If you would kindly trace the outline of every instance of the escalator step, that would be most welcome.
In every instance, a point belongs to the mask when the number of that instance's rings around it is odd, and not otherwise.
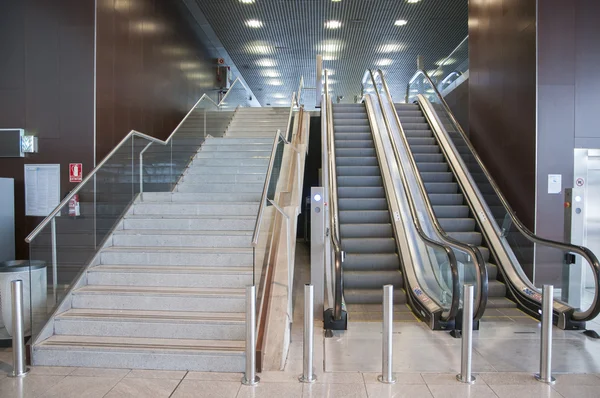
[[[348,198],[346,199],[338,199],[339,207],[339,211],[354,210],[358,211],[373,210],[388,210],[388,204],[386,198]]]
[[[453,180],[453,174],[450,172],[421,172],[420,174],[423,181],[424,182],[452,182]]]
[[[455,205],[449,206],[445,205],[441,206],[437,205],[433,205],[434,211],[438,218],[451,218],[456,217],[465,218],[469,215],[469,210],[468,206],[462,205]]]
[[[336,149],[347,148],[375,148],[374,143],[372,140],[346,140],[342,141],[338,141],[334,144]]]
[[[366,254],[354,253],[347,253],[343,264],[344,270],[399,270],[400,266],[399,259],[396,253],[370,253]]]
[[[338,155],[336,158],[336,164],[339,168],[339,166],[378,166],[378,161],[376,157],[346,157]],[[340,148],[335,151],[339,152]]]
[[[372,136],[369,128],[369,132],[337,132],[334,134],[335,138],[335,142],[336,148],[339,141],[350,140],[372,141]]]
[[[376,187],[384,185],[382,179],[380,176],[338,176],[338,187],[350,187],[348,186],[362,187],[374,186]]]
[[[396,248],[396,244],[394,239],[390,237],[386,238],[372,238],[346,238],[341,241],[342,248],[346,253],[347,255],[356,253],[363,254],[373,253],[374,254],[382,254],[386,253],[395,254]]]
[[[337,166],[337,175],[340,176],[381,176],[379,167],[375,166]]]
[[[420,172],[447,172],[449,169],[448,164],[444,162],[433,163],[425,162],[421,162],[417,164],[417,165]]]
[[[385,198],[385,191],[383,187],[338,187],[338,199],[351,198]]]
[[[355,148],[336,148],[335,153],[336,157],[374,157],[376,160],[376,152],[374,148],[363,148],[359,149]]]
[[[350,125],[348,126],[334,126],[334,132],[335,134],[342,133],[369,133],[370,135],[370,131],[371,131],[369,126],[358,126]]]
[[[449,232],[465,232],[474,231],[476,224],[475,220],[472,218],[438,218],[439,222],[444,231]]]
[[[403,279],[402,274],[396,270],[394,271],[352,271],[344,272],[343,277],[345,290],[348,289],[377,289],[382,290],[382,286],[389,284],[394,285],[394,288],[399,289],[403,287]]]
[[[349,238],[356,238],[375,237],[388,238],[393,236],[393,231],[391,223],[365,224],[347,224],[347,223],[340,226],[340,233],[342,239]]]
[[[390,215],[388,210],[379,210],[375,211],[339,211],[340,225],[347,224],[360,224],[383,223],[390,223]]]
[[[425,138],[433,138],[433,134],[431,130],[413,130],[409,132],[405,131],[405,132],[407,139],[412,138],[420,138],[418,137]]]
[[[461,194],[433,194],[429,193],[428,196],[431,204],[435,206],[436,205],[462,205],[464,202],[464,196]]]
[[[439,193],[456,194],[458,191],[458,184],[453,182],[452,183],[446,182],[426,182],[424,183],[427,193]]]
[[[482,245],[482,234],[478,232],[448,232],[449,236],[457,240],[465,243],[469,243],[478,246]]]
[[[439,153],[414,153],[413,151],[413,154],[414,158],[417,163],[418,164],[422,162],[426,162],[430,163],[435,162],[444,162],[444,158],[443,154]]]
[[[438,145],[411,145],[411,151],[415,154],[436,154],[440,153],[440,149]]]
[[[402,122],[402,118],[401,120],[402,126],[405,131],[420,130],[429,130],[430,128],[429,124],[427,123],[408,123]]]
[[[414,145],[437,145],[437,143],[434,137],[407,137],[407,140],[411,146]]]

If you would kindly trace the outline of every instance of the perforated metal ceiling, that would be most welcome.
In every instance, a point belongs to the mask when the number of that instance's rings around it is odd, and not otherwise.
[[[468,0],[422,0],[414,3],[409,0],[258,0],[250,4],[237,0],[196,0],[199,7],[237,67],[262,105],[284,106],[289,104],[291,93],[297,90],[300,76],[305,76],[306,87],[315,87],[315,60],[318,53],[324,54],[325,67],[333,71],[332,82],[335,96],[344,96],[342,102],[354,102],[354,95],[360,95],[362,77],[366,68],[380,68],[385,71],[390,89],[400,97],[405,90],[406,84],[415,71],[417,55],[423,55],[427,69],[436,69],[435,63],[449,54],[467,34]],[[340,29],[325,29],[325,23],[330,20],[342,22]],[[248,19],[262,22],[262,28],[253,28],[247,26]],[[306,104],[313,104],[314,92],[306,92]],[[395,26],[395,20],[407,20],[405,26]]]

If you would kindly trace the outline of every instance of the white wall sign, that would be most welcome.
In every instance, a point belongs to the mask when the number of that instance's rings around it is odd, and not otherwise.
[[[26,216],[36,216],[47,217],[56,207],[60,202],[60,164],[29,164],[25,166],[25,190]]]
[[[561,192],[562,188],[562,175],[560,174],[549,174],[548,177],[548,194],[558,194]]]

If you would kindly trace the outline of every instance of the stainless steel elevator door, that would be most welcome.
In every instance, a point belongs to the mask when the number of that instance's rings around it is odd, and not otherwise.
[[[598,256],[600,256],[600,150],[588,150],[588,155],[587,180],[585,193],[586,209],[584,221],[584,245],[590,249]],[[592,273],[589,267],[585,267],[585,283],[586,287],[594,288],[594,283]]]

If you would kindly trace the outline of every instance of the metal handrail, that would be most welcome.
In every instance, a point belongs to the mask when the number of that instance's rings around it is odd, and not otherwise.
[[[412,220],[418,235],[423,242],[429,246],[435,247],[444,251],[448,257],[452,276],[452,302],[448,314],[440,316],[442,321],[448,321],[454,319],[458,311],[460,304],[460,284],[458,266],[458,262],[455,254],[450,245],[441,238],[442,242],[435,241],[428,236],[423,229],[413,197],[409,191],[409,185],[401,158],[397,144],[392,136],[391,125],[389,120],[384,110],[384,105],[379,91],[376,84],[374,75],[372,71],[368,70],[369,77],[373,85],[382,112],[388,135],[394,154],[395,160],[400,172],[399,176],[405,189],[405,192]]]
[[[426,210],[429,215],[438,236],[445,244],[453,248],[466,253],[472,258],[476,270],[477,292],[475,303],[474,320],[478,320],[482,317],[485,310],[488,297],[488,275],[485,261],[478,247],[472,244],[464,243],[453,238],[446,233],[440,224],[431,204],[429,197],[412,152],[406,134],[395,109],[394,110],[394,116],[396,124],[400,132],[400,138],[407,151],[410,167],[416,181],[421,196],[425,205]],[[390,91],[382,71],[378,70],[382,85],[388,100],[393,108],[393,102]],[[397,144],[389,131],[393,149],[400,168],[404,170]],[[380,93],[375,82],[375,78],[371,70],[370,72],[373,84],[379,98]],[[387,116],[383,113],[387,124],[388,124]]]
[[[278,128],[273,144],[268,167],[266,177],[263,185],[263,189],[260,202],[251,243],[253,247],[257,246],[260,233],[260,229],[262,222],[264,210],[266,203],[270,181],[274,165],[276,149],[280,139],[282,137],[281,130]],[[290,129],[293,117],[293,112],[296,101],[296,93],[293,93],[288,117],[287,128],[284,141],[285,144],[290,144],[291,137],[287,137]]]
[[[207,99],[218,107],[221,105],[231,90],[231,88],[228,92],[218,104],[206,94],[203,94],[169,136],[166,140],[161,140],[156,138],[139,132],[135,130],[131,130],[91,172],[72,190],[42,222],[25,238],[25,243],[30,243],[70,201],[83,187],[102,167],[129,139],[135,136],[149,140],[149,144],[156,143],[163,145],[167,145],[183,124],[195,109],[201,101]],[[244,83],[237,77],[231,87],[239,82],[247,89]],[[149,146],[148,144],[145,149]]]
[[[334,263],[335,277],[333,317],[336,322],[342,319],[343,276],[342,264],[345,256],[342,250],[339,235],[339,221],[337,190],[337,177],[335,153],[334,133],[333,124],[333,107],[329,93],[328,70],[324,71],[325,80],[324,89],[326,113],[328,152],[329,185],[330,225],[330,236],[334,251]]]
[[[578,254],[582,256],[589,264],[595,276],[594,281],[595,285],[594,300],[592,305],[588,310],[579,312],[573,311],[573,319],[580,321],[588,321],[594,319],[600,312],[599,287],[600,289],[600,263],[594,253],[586,247],[551,240],[539,237],[528,229],[520,220],[517,216],[495,181],[485,166],[474,147],[453,114],[450,108],[434,84],[432,80],[424,70],[418,70],[415,75],[411,80],[411,83],[420,73],[427,79],[432,86],[435,94],[442,105],[452,123],[459,133],[469,149],[474,158],[506,210],[512,222],[517,228],[529,241],[561,250]]]

